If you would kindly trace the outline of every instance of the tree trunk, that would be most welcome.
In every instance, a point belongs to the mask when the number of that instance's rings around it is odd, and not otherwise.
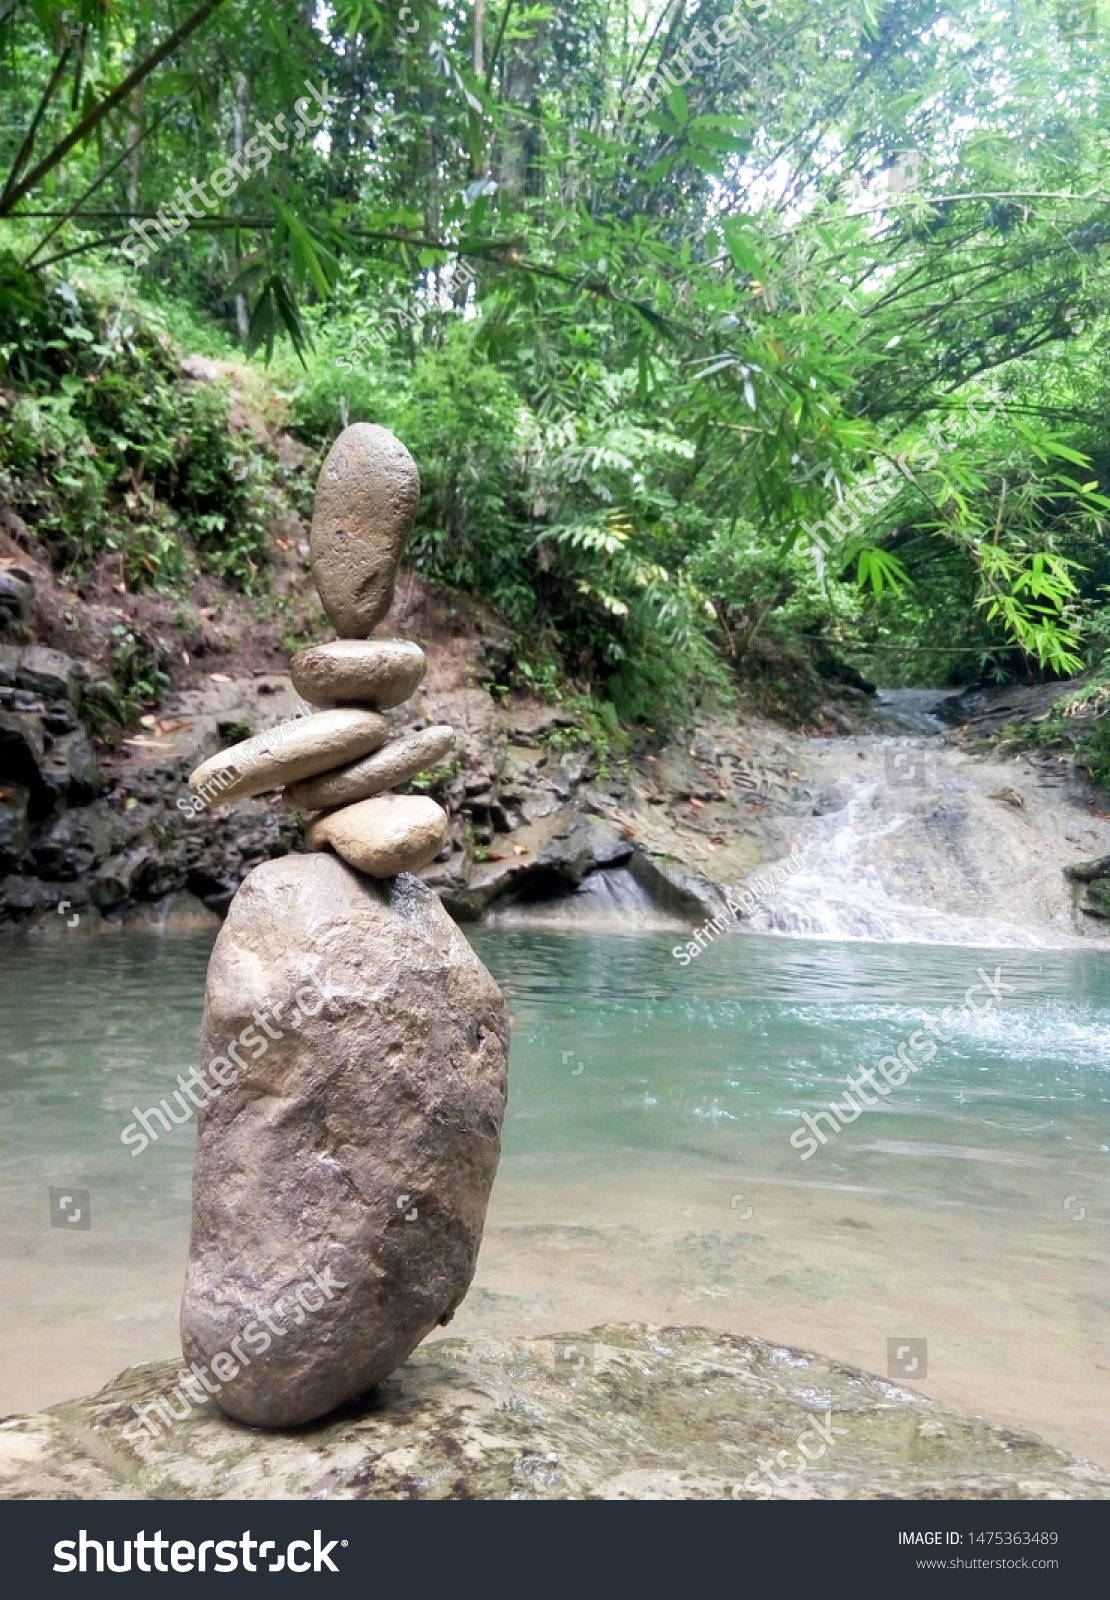
[[[474,36],[473,41],[473,69],[476,78],[480,80],[484,77],[484,26],[485,0],[474,0],[473,21]]]
[[[237,79],[235,93],[234,128],[234,149],[237,157],[242,157],[244,149],[246,124],[248,109],[248,83],[245,74],[240,73]],[[249,334],[249,317],[246,297],[241,293],[235,297],[235,310],[238,334],[243,345],[246,346]],[[236,245],[236,262],[238,267],[239,253]]]
[[[145,84],[139,83],[131,95],[128,108],[128,137],[131,144],[127,167],[127,201],[129,211],[133,213],[138,209],[140,193],[141,157],[141,144],[139,140],[143,119],[145,103]],[[145,58],[149,51],[149,34],[145,28],[136,28],[134,55],[136,63]]]

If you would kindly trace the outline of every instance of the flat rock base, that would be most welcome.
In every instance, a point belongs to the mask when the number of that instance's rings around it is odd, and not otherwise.
[[[575,1351],[550,1338],[480,1344],[447,1338],[422,1346],[396,1374],[363,1399],[322,1422],[277,1435],[230,1421],[210,1404],[199,1406],[138,1456],[120,1432],[135,1420],[132,1404],[147,1405],[177,1382],[174,1363],[133,1367],[93,1397],[0,1423],[0,1497],[7,1499],[605,1499],[729,1499],[766,1499],[744,1480],[762,1476],[756,1457],[797,1459],[797,1439],[831,1408],[832,1443],[804,1474],[788,1478],[777,1499],[1110,1499],[1110,1474],[1026,1435],[942,1406],[859,1369],[750,1338],[693,1328],[608,1325],[565,1337]],[[816,1455],[819,1441],[809,1434],[806,1447]]]

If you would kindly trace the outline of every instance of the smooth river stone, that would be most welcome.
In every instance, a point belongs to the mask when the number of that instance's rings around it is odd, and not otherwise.
[[[454,747],[455,731],[450,725],[435,725],[390,742],[373,754],[343,768],[294,785],[286,789],[284,799],[300,810],[307,811],[348,805],[398,786],[438,761]]]
[[[386,710],[399,704],[411,696],[423,678],[427,664],[424,652],[413,642],[402,640],[363,641],[357,640],[341,640],[303,650],[291,662],[291,675],[294,688],[308,702],[325,705],[351,701]]]
[[[434,859],[445,843],[449,827],[448,815],[436,802],[425,796],[380,795],[326,814],[309,825],[305,837],[309,850],[320,850],[329,845],[350,865],[371,876],[384,879],[402,872],[414,872]]]
[[[404,445],[385,427],[358,422],[345,429],[334,442],[318,477],[310,542],[313,574],[325,610],[341,639],[365,639],[390,609],[398,566],[419,506],[420,480],[416,464]]]
[[[190,791],[210,804],[223,804],[295,782],[348,763],[381,746],[389,732],[388,720],[372,711],[342,708],[322,711],[295,725],[282,725],[218,753],[195,770],[189,778]]]
[[[359,1396],[389,1376],[431,1331],[450,1320],[471,1285],[497,1162],[507,1086],[508,1018],[498,987],[431,891],[410,875],[378,885],[332,857],[293,855],[255,867],[236,894],[209,963],[200,1059],[206,1091],[198,1113],[191,1242],[181,1317],[184,1357],[211,1372],[222,1411],[252,1426],[280,1428],[306,1423]]]

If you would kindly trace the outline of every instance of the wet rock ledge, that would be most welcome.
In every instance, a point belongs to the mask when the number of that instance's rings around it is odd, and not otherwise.
[[[229,1421],[210,1403],[196,1407],[140,1456],[120,1437],[141,1407],[173,1390],[178,1368],[169,1362],[131,1368],[94,1396],[0,1423],[0,1497],[7,1499],[601,1499],[762,1499],[760,1456],[778,1472],[798,1461],[798,1441],[815,1415],[833,1439],[822,1455],[812,1433],[806,1448],[819,1459],[774,1490],[777,1499],[1107,1499],[1110,1475],[1035,1438],[947,1408],[861,1370],[759,1340],[696,1328],[608,1325],[565,1336],[576,1352],[556,1365],[553,1339],[486,1343],[445,1338],[420,1347],[400,1371],[361,1401],[314,1425],[275,1434]]]

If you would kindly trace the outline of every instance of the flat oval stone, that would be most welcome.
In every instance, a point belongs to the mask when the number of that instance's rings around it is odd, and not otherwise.
[[[412,872],[429,863],[439,852],[448,836],[449,820],[443,809],[430,798],[422,796],[381,795],[324,815],[309,826],[305,837],[310,850],[320,850],[329,844],[346,863],[375,878],[388,878],[403,872]]]
[[[346,764],[381,746],[389,732],[388,720],[372,711],[347,708],[322,711],[291,727],[285,725],[219,752],[196,769],[189,778],[190,791],[209,804],[221,804],[255,795]]]
[[[404,445],[387,428],[358,422],[345,429],[335,441],[321,469],[317,485],[310,546],[315,582],[325,610],[341,639],[365,639],[390,609],[398,566],[419,505],[420,481],[416,464]]]
[[[324,705],[353,702],[386,710],[408,699],[422,680],[427,666],[425,653],[414,642],[403,640],[343,640],[311,647],[295,655],[290,666],[293,686],[306,701]]]
[[[455,745],[455,731],[450,725],[435,725],[390,742],[376,752],[336,771],[331,771],[286,788],[284,799],[303,812],[348,805],[400,785],[440,760]]]

